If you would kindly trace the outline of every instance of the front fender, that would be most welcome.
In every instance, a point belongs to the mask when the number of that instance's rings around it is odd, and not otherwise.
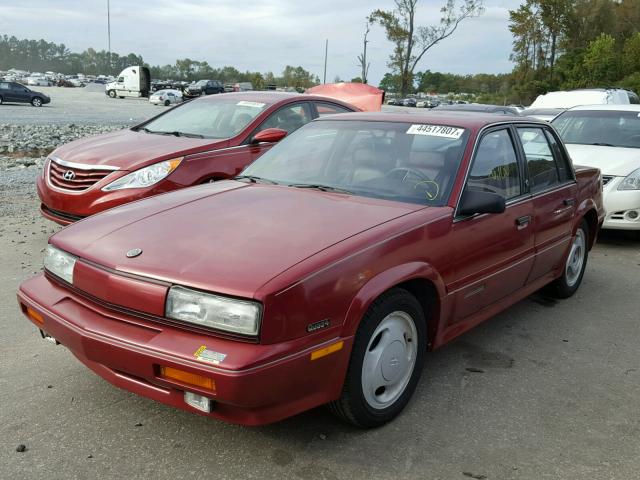
[[[445,295],[445,285],[439,273],[430,265],[424,262],[411,262],[402,265],[398,265],[373,277],[363,285],[351,302],[343,326],[342,335],[347,336],[354,335],[364,314],[371,304],[381,295],[386,291],[400,284],[410,280],[421,279],[431,282],[437,291],[439,299],[442,300]]]

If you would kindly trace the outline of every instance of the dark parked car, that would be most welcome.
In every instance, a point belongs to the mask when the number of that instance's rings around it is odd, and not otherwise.
[[[496,105],[474,104],[462,104],[442,105],[442,104],[435,108],[437,110],[460,111],[468,112],[491,113],[505,115],[519,116],[520,112],[514,107]]]
[[[226,90],[223,83],[219,81],[215,80],[201,80],[193,84],[191,84],[185,89],[185,93],[190,96],[207,95],[222,93]]]
[[[51,102],[50,97],[42,93],[31,90],[25,86],[15,82],[4,82],[0,82],[0,104],[5,103],[31,103],[32,106],[38,107]]]
[[[417,101],[415,98],[407,98],[402,101],[402,105],[404,106],[411,107],[416,107]]]

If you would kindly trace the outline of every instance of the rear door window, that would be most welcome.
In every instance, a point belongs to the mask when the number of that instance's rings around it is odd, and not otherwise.
[[[552,187],[560,182],[560,176],[557,163],[543,128],[535,127],[519,127],[517,129],[524,151],[526,159],[531,192],[538,192]]]
[[[350,110],[341,106],[335,104],[324,102],[317,102],[315,103],[319,118],[327,115],[343,113],[350,112]]]

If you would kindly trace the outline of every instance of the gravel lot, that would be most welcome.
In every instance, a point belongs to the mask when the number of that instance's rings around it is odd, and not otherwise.
[[[143,120],[161,112],[164,107],[150,104],[146,98],[111,99],[105,95],[103,85],[91,84],[86,87],[80,88],[45,87],[29,87],[51,97],[51,103],[38,108],[33,107],[29,104],[6,104],[0,105],[0,123],[7,123],[27,125],[44,124],[67,124],[118,125],[139,123]]]
[[[238,427],[179,411],[114,388],[84,367],[63,347],[43,342],[35,328],[19,312],[14,295],[19,283],[39,270],[48,235],[60,228],[38,216],[34,182],[38,166],[13,165],[0,171],[0,327],[4,333],[0,337],[0,478],[23,479],[149,478],[168,479],[194,478],[321,479],[399,478],[416,479],[632,479],[640,476],[640,418],[637,413],[640,396],[640,362],[636,351],[640,332],[637,295],[640,288],[640,241],[620,233],[605,233],[591,254],[583,285],[573,298],[558,302],[536,294],[428,356],[425,371],[413,400],[403,414],[392,423],[377,430],[360,431],[340,423],[320,408],[271,426],[258,428]],[[1,122],[29,124],[28,115],[43,115],[36,120],[45,124],[65,118],[64,124],[126,124],[122,114],[141,119],[159,109],[135,100],[114,100],[95,94],[107,107],[87,113],[45,116],[54,106],[43,108],[0,106]],[[29,113],[6,119],[5,108]],[[85,90],[76,94],[88,98],[94,93]],[[59,89],[62,96],[76,91]],[[15,451],[22,443],[25,452]]]

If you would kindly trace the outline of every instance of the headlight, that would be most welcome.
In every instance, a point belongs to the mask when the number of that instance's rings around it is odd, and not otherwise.
[[[640,190],[640,168],[634,171],[626,177],[623,180],[617,187],[618,190]]]
[[[175,286],[170,288],[167,298],[166,307],[166,317],[175,319],[201,326],[247,335],[258,335],[262,310],[261,305],[256,302],[229,298],[201,292],[179,286]]]
[[[133,172],[118,179],[101,189],[104,191],[109,191],[133,188],[142,188],[150,186],[158,182],[166,177],[177,168],[183,157],[178,158],[157,163]]]
[[[63,251],[49,244],[45,250],[44,265],[45,269],[69,283],[73,285],[73,272],[77,257]]]

